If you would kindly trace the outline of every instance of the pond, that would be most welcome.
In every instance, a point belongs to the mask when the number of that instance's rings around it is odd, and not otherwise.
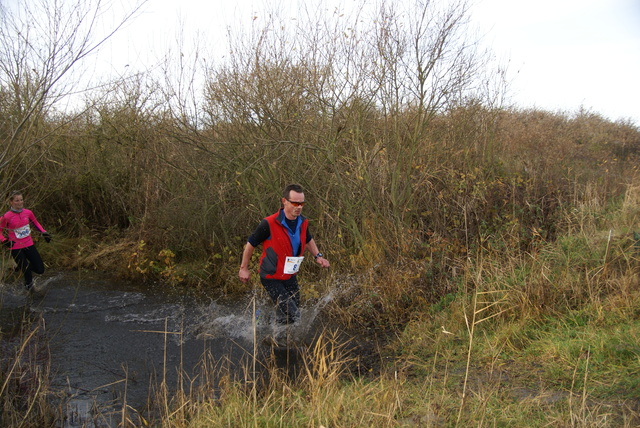
[[[141,413],[154,397],[154,390],[164,381],[171,392],[176,388],[180,379],[190,385],[197,381],[203,356],[241,375],[255,354],[264,357],[267,353],[281,359],[279,365],[291,364],[293,346],[284,349],[270,347],[267,339],[277,332],[272,320],[272,304],[256,299],[255,309],[251,296],[236,302],[222,302],[180,295],[161,285],[141,285],[129,282],[113,281],[102,275],[73,272],[60,272],[38,278],[36,294],[27,294],[19,283],[2,285],[0,325],[3,333],[15,328],[25,316],[40,320],[46,333],[54,376],[52,390],[62,393],[66,417],[65,427],[86,426],[114,426],[123,404]],[[310,342],[320,325],[318,314],[331,298],[329,294],[311,307],[303,308],[301,321],[288,331],[292,343]],[[260,314],[255,324],[254,313]]]

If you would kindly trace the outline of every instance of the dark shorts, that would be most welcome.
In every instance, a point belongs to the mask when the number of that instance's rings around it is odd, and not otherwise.
[[[281,280],[261,278],[261,282],[267,292],[276,306],[276,322],[279,324],[290,324],[299,320],[300,316],[299,306],[300,304],[300,297],[299,288],[296,275],[287,280]]]

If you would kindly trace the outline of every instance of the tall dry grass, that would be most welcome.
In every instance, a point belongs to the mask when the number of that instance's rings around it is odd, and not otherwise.
[[[54,398],[57,393],[51,389],[51,371],[48,346],[44,332],[44,321],[41,317],[36,319],[27,319],[26,315],[15,332],[7,331],[0,331],[0,405],[2,409],[0,416],[0,425],[8,427],[54,427],[60,419],[60,413]]]
[[[335,270],[377,279],[372,289],[355,289],[348,312],[363,320],[370,319],[368,309],[382,313],[382,324],[399,325],[411,317],[411,311],[455,291],[464,280],[465,261],[482,253],[513,254],[520,260],[537,254],[566,231],[581,229],[587,234],[586,218],[597,211],[597,227],[609,221],[602,209],[613,200],[623,200],[638,166],[638,129],[628,123],[612,123],[585,111],[572,116],[538,111],[488,110],[472,105],[433,118],[428,132],[419,143],[405,147],[402,134],[387,134],[388,119],[370,106],[354,103],[339,110],[346,115],[339,136],[314,139],[314,143],[248,140],[246,132],[259,132],[249,124],[231,124],[187,132],[166,118],[155,118],[142,107],[138,110],[112,106],[99,116],[88,118],[86,124],[62,135],[47,155],[51,161],[38,166],[37,177],[48,177],[40,188],[48,194],[32,204],[43,223],[61,237],[49,256],[71,266],[107,269],[129,278],[154,279],[208,289],[215,293],[248,293],[236,279],[236,267],[246,238],[261,218],[278,209],[280,187],[293,180],[304,184],[309,203],[305,208],[313,232]],[[410,113],[398,113],[396,120],[410,122]],[[311,278],[319,273],[312,269],[304,273]]]
[[[71,238],[129,243],[119,265],[109,269],[131,272],[129,259],[143,241],[147,260],[155,260],[162,250],[170,250],[189,273],[177,272],[174,279],[183,278],[192,285],[210,284],[219,289],[232,282],[244,241],[260,219],[278,209],[280,191],[289,182],[301,182],[310,202],[305,209],[325,253],[331,256],[337,269],[360,271],[379,265],[399,264],[431,258],[417,289],[437,289],[442,279],[459,274],[458,261],[490,241],[494,251],[529,250],[540,240],[553,240],[566,225],[564,219],[574,206],[594,197],[602,200],[621,195],[638,163],[638,127],[628,122],[609,122],[593,112],[558,113],[504,108],[497,102],[503,93],[477,93],[475,82],[488,78],[480,71],[496,69],[466,41],[467,2],[460,1],[446,9],[432,3],[422,4],[423,15],[382,7],[368,25],[352,26],[354,17],[323,16],[321,9],[300,18],[297,25],[281,23],[277,15],[263,28],[240,28],[230,35],[230,56],[200,73],[206,88],[192,100],[181,98],[175,87],[189,86],[177,76],[148,74],[117,82],[90,97],[83,113],[50,115],[41,119],[48,136],[45,144],[29,146],[29,157],[35,161],[19,176],[2,174],[0,181],[5,189],[21,188],[46,225]],[[8,108],[0,113],[9,121],[15,113]],[[430,301],[448,290],[437,290]]]

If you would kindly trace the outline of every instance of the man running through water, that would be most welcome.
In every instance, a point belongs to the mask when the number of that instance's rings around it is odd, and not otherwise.
[[[256,247],[262,244],[263,248],[260,263],[259,271],[261,283],[273,301],[276,305],[276,322],[282,326],[296,322],[300,316],[299,308],[300,302],[299,286],[297,280],[297,274],[306,249],[314,257],[314,261],[324,268],[329,268],[329,262],[319,251],[308,226],[308,219],[301,214],[305,201],[305,197],[302,187],[296,184],[291,184],[284,189],[281,201],[281,210],[263,219],[248,240],[244,248],[239,274],[239,279],[245,283],[250,279],[249,263]]]

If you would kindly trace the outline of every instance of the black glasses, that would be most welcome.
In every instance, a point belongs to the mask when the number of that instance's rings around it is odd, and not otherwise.
[[[292,201],[286,198],[285,199],[294,206],[297,207],[303,207],[305,205],[305,201],[300,202],[296,201]]]

